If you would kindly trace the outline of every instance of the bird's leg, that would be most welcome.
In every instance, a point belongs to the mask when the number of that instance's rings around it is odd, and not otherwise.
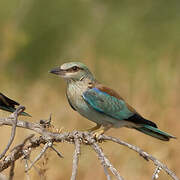
[[[103,134],[109,129],[113,126],[111,125],[107,125],[109,126],[104,126],[92,135],[97,139],[98,139],[99,136]]]
[[[89,132],[91,132],[96,130],[100,128],[102,126],[98,124],[97,125],[89,129],[86,130]]]

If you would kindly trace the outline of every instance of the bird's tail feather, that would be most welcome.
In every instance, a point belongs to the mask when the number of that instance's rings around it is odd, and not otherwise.
[[[140,127],[135,127],[133,128],[148,135],[161,140],[165,141],[169,141],[170,138],[176,138],[176,137],[169,134],[160,130],[157,128],[147,125],[144,125]]]
[[[0,109],[10,112],[12,112],[13,113],[16,109],[12,107],[10,107],[0,106]],[[21,112],[21,114],[20,115],[32,117],[31,115],[25,112]]]

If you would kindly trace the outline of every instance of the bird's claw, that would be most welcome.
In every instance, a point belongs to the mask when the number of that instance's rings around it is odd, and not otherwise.
[[[97,125],[91,128],[86,130],[86,131],[91,132],[92,132],[100,128],[101,126],[102,125]]]
[[[98,139],[100,135],[102,135],[104,133],[104,129],[103,129],[101,130],[100,130],[96,132],[93,133],[93,137],[96,139]]]

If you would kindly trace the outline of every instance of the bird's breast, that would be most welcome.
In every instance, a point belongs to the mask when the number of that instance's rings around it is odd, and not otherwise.
[[[98,124],[104,125],[111,124],[113,124],[115,128],[116,127],[124,126],[124,121],[117,121],[117,120],[95,110],[87,103],[86,102],[83,98],[83,94],[87,89],[88,88],[78,86],[76,85],[68,85],[67,90],[67,97],[71,106],[78,112],[83,116],[92,121]]]
[[[70,103],[76,111],[80,113],[80,114],[88,119],[93,121],[97,123],[101,118],[97,118],[99,113],[98,113],[95,111],[90,107],[89,106],[83,98],[83,94],[87,89],[88,88],[81,86],[83,87],[76,85],[69,85],[67,88],[67,98],[68,98]]]
[[[84,91],[84,89],[83,88],[76,85],[69,85],[67,88],[67,97],[69,100],[72,106],[78,111],[85,109],[87,105],[86,104],[82,96],[82,95]]]

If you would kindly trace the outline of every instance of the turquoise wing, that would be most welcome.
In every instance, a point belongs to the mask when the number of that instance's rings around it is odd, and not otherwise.
[[[89,104],[92,108],[101,113],[103,113],[113,118],[120,120],[128,119],[130,117],[134,115],[134,112],[131,112],[126,105],[126,103],[122,100],[110,95],[106,92],[104,92],[100,90],[97,88],[93,88],[84,92],[83,95],[84,100]]]

